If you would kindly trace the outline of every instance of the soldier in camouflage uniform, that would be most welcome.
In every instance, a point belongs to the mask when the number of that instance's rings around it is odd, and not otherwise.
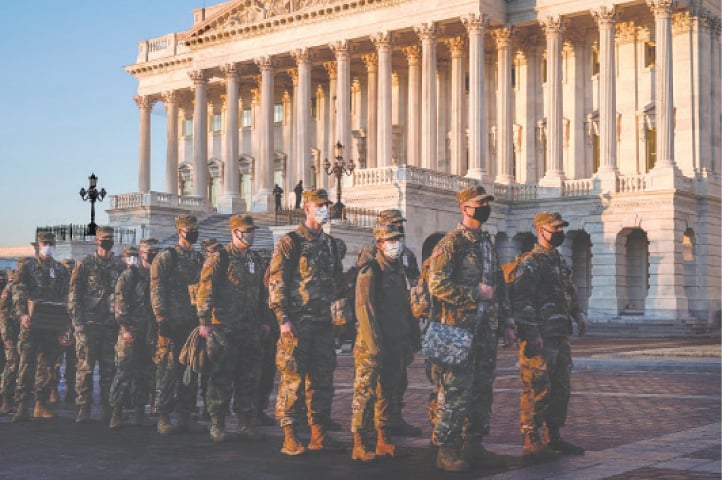
[[[139,249],[132,247],[126,247],[123,252],[127,267],[117,280],[115,291],[115,318],[119,327],[116,349],[116,373],[110,391],[110,405],[113,409],[109,427],[116,428],[123,424],[123,404],[129,400],[135,408],[135,424],[140,426],[148,424],[145,415],[145,406],[148,401],[153,377],[153,345],[148,343],[148,331],[151,324],[155,322],[150,301],[150,269],[152,262],[158,251],[156,238],[148,238],[140,241]]]
[[[206,339],[213,332],[219,333],[227,340],[222,364],[213,364],[208,383],[207,400],[211,423],[210,437],[216,443],[225,439],[225,416],[233,397],[233,407],[238,420],[238,430],[241,437],[258,440],[263,438],[263,434],[252,425],[256,414],[255,400],[261,368],[261,339],[270,333],[266,291],[263,282],[265,270],[263,261],[259,254],[250,248],[254,242],[256,228],[251,215],[235,215],[230,218],[230,225],[232,241],[224,248],[207,256],[201,272],[198,289],[197,304],[200,327],[199,334]]]
[[[587,324],[585,314],[580,309],[570,271],[557,249],[564,241],[564,227],[569,225],[557,212],[541,212],[534,217],[534,224],[538,240],[533,250],[524,256],[514,271],[514,279],[511,292],[513,311],[518,324],[521,343],[519,355],[522,384],[520,424],[524,436],[523,449],[525,455],[547,455],[553,452],[569,454],[583,454],[585,450],[562,439],[558,430],[565,424],[571,388],[570,377],[572,366],[571,348],[568,337],[572,332],[572,320],[578,324],[580,336],[586,332]],[[541,442],[547,427],[548,441],[546,445]]]
[[[115,373],[115,346],[118,328],[114,316],[114,295],[116,282],[123,269],[122,262],[112,254],[114,243],[114,228],[107,226],[97,227],[95,240],[97,247],[96,252],[87,256],[77,263],[71,277],[68,309],[72,319],[76,338],[77,369],[76,382],[76,403],[80,408],[75,422],[80,423],[89,422],[93,397],[93,372],[97,361],[99,367],[99,380],[103,421],[108,422],[111,415],[109,400],[110,387]]]
[[[403,399],[408,386],[407,369],[414,359],[414,354],[420,350],[421,333],[418,324],[414,324],[411,336],[406,337],[408,341],[404,344],[404,357],[406,366],[402,373],[402,377],[396,385],[396,391],[390,396],[389,429],[391,434],[406,436],[420,436],[422,432],[419,427],[410,424],[401,416],[404,404]],[[408,288],[416,284],[420,276],[419,264],[413,251],[404,244],[400,258],[406,277]],[[404,224],[406,220],[398,209],[389,209],[380,211],[377,220],[379,226],[392,225],[397,226],[402,234],[404,233]],[[363,247],[357,259],[357,264],[359,268],[375,257],[377,248],[376,242]]]
[[[14,301],[18,272],[27,261],[32,261],[32,258],[22,258],[18,260],[17,269],[11,276],[10,280],[4,288],[0,297],[0,328],[6,360],[0,380],[0,393],[2,397],[2,403],[0,407],[0,413],[9,414],[13,407],[19,359],[17,345],[20,326],[15,314]]]
[[[506,345],[514,344],[514,326],[503,274],[491,236],[481,229],[492,211],[489,202],[494,199],[479,185],[459,191],[457,198],[463,218],[461,224],[438,242],[429,260],[429,291],[435,303],[440,306],[440,318],[432,320],[470,330],[475,333],[468,364],[452,368],[433,363],[432,376],[436,380],[438,417],[434,429],[434,438],[438,446],[436,468],[448,471],[464,471],[469,469],[469,464],[488,461],[489,454],[482,445],[483,436],[488,434],[493,395],[498,337],[504,335]]]
[[[198,282],[203,262],[203,256],[192,248],[198,239],[198,226],[196,216],[182,215],[175,218],[175,223],[179,239],[177,245],[159,253],[151,267],[151,300],[158,330],[158,337],[154,361],[157,367],[155,405],[159,418],[157,427],[160,434],[168,434],[174,430],[170,420],[170,414],[175,408],[178,413],[177,432],[200,431],[206,430],[191,419],[191,413],[196,409],[197,383],[197,374],[191,374],[190,382],[186,385],[183,381],[184,366],[179,363],[179,354],[189,334],[197,325],[197,312],[191,301],[188,287]]]
[[[275,425],[277,421],[264,412],[270,403],[270,395],[274,388],[275,384],[276,366],[275,362],[276,352],[276,347],[280,334],[280,330],[277,322],[271,320],[269,335],[262,338],[261,343],[262,350],[261,357],[261,372],[256,397],[256,420],[260,425],[267,426]],[[270,257],[264,257],[264,287],[268,297],[268,280],[269,276],[268,265],[270,262]]]
[[[412,318],[410,313],[406,280],[403,265],[400,260],[403,247],[403,234],[396,225],[390,224],[374,228],[374,234],[378,247],[375,257],[359,270],[355,295],[355,307],[358,329],[354,350],[355,374],[351,426],[354,437],[353,460],[368,461],[378,456],[395,456],[395,447],[388,438],[391,401],[406,368],[404,346],[409,343]],[[372,418],[377,432],[376,452],[369,451],[363,436],[366,418]]]
[[[277,367],[281,374],[277,393],[276,415],[284,431],[284,442],[281,452],[290,455],[297,455],[306,451],[296,437],[294,427],[297,421],[294,405],[298,398],[305,395],[311,432],[310,450],[338,449],[338,444],[326,433],[326,423],[330,417],[333,392],[333,374],[336,362],[330,304],[337,295],[336,289],[341,283],[343,269],[336,243],[333,238],[323,232],[323,225],[329,220],[329,202],[326,190],[304,191],[304,209],[307,219],[295,231],[285,235],[278,241],[270,265],[269,290],[269,304],[280,326],[280,337],[277,347]],[[305,392],[300,388],[305,377]]]
[[[61,344],[61,351],[56,364],[56,378],[59,383],[60,376],[60,368],[64,360],[65,363],[63,377],[65,385],[64,402],[70,404],[74,403],[76,398],[76,386],[77,360],[75,348],[73,328],[71,327],[62,338]],[[68,272],[68,278],[72,277],[72,272],[76,263],[74,259],[70,258],[60,260],[60,263],[65,267]]]
[[[38,237],[38,256],[24,263],[17,273],[14,300],[15,315],[21,325],[18,340],[19,364],[15,397],[18,407],[13,421],[29,420],[29,404],[34,393],[35,399],[34,418],[53,418],[57,415],[49,409],[49,399],[53,386],[54,366],[60,351],[56,333],[34,328],[28,309],[28,301],[66,302],[68,293],[68,275],[66,269],[52,257],[55,245],[55,235],[50,232],[39,232]]]

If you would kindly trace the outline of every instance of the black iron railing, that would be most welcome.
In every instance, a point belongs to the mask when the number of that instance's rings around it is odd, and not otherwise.
[[[36,229],[36,239],[39,232],[50,232],[54,233],[56,237],[56,241],[84,241],[94,236],[90,232],[89,226],[81,224],[69,224],[65,225],[57,225],[38,227]],[[127,245],[136,244],[136,230],[131,228],[114,227],[114,239],[116,244]]]

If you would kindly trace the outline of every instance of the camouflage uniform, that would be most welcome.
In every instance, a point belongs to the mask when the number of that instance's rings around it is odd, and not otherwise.
[[[19,323],[15,315],[13,301],[15,289],[15,280],[11,279],[9,283],[4,288],[0,297],[0,332],[2,338],[6,361],[2,372],[2,376],[0,380],[0,393],[2,396],[2,409],[3,413],[9,413],[14,399],[19,359],[17,345],[19,332],[20,328]]]
[[[294,233],[300,240],[300,257],[294,260],[294,241],[288,233],[278,241],[270,265],[269,290],[269,304],[280,325],[289,320],[293,322],[297,333],[295,338],[280,338],[277,347],[277,367],[280,373],[276,407],[276,415],[282,427],[295,425],[297,421],[294,404],[298,398],[304,396],[301,386],[305,380],[305,396],[308,409],[308,420],[311,425],[325,424],[330,418],[333,389],[333,372],[336,366],[336,362],[330,304],[336,295],[336,286],[341,284],[342,272],[341,260],[333,238],[323,232],[314,236],[302,223]]]
[[[519,355],[522,384],[520,426],[522,433],[539,431],[545,424],[551,430],[558,429],[565,424],[571,388],[570,379],[572,364],[571,350],[568,337],[572,332],[572,319],[578,319],[584,316],[578,304],[570,270],[556,248],[547,249],[537,244],[515,269],[515,279],[512,285],[512,306],[518,325],[521,344]],[[541,355],[529,356],[525,354],[528,341],[540,337],[544,340]]]
[[[250,249],[242,250],[230,243],[225,248],[225,252],[215,252],[207,257],[200,275],[197,305],[200,325],[210,325],[222,331],[227,340],[223,364],[214,366],[209,378],[207,395],[208,411],[212,416],[224,417],[233,396],[233,407],[241,424],[248,425],[256,415],[255,403],[261,366],[261,340],[263,323],[268,323],[266,296],[263,278],[265,270],[263,261],[258,253]]]
[[[462,426],[465,441],[471,437],[482,437],[488,434],[493,395],[498,337],[507,328],[514,327],[503,276],[491,236],[485,231],[473,232],[460,224],[437,244],[430,258],[429,291],[440,308],[440,318],[435,320],[446,324],[455,325],[475,332],[474,342],[468,363],[464,366],[448,368],[433,363],[431,376],[436,380],[438,416],[434,430],[434,438],[439,447],[457,449],[462,443]],[[480,281],[495,288],[494,301],[479,301],[477,285]]]
[[[29,330],[21,326],[18,340],[19,366],[15,398],[17,403],[28,404],[34,391],[36,402],[46,406],[54,386],[53,382],[56,362],[61,350],[57,340],[57,333],[34,329],[31,323]],[[18,319],[23,315],[28,313],[28,300],[39,300],[53,302],[63,302],[67,301],[69,280],[66,268],[51,257],[42,260],[38,257],[28,261],[18,270],[15,294],[15,315]]]
[[[124,268],[122,262],[114,256],[105,259],[96,252],[87,256],[77,263],[71,277],[68,307],[75,329],[77,362],[76,389],[77,396],[76,403],[82,411],[88,411],[93,401],[93,371],[97,361],[99,365],[99,379],[101,402],[105,414],[109,413],[109,394],[115,371],[115,346],[118,328],[114,316],[114,295],[116,283]]]
[[[141,265],[128,267],[119,277],[115,289],[115,318],[119,328],[116,346],[116,372],[110,390],[110,406],[114,408],[122,407],[127,400],[136,408],[145,406],[148,402],[153,375],[153,345],[147,341],[149,326],[155,322],[150,301],[150,270]],[[131,332],[133,336],[133,343],[128,343],[122,338],[125,331]]]
[[[73,331],[71,327],[64,337],[65,344],[61,344],[61,352],[57,360],[55,370],[55,378],[58,383],[60,379],[60,369],[63,362],[65,363],[63,374],[65,386],[65,392],[64,401],[67,403],[75,403],[76,391],[77,359]],[[74,259],[63,259],[59,262],[67,269],[69,279],[76,263]]]
[[[176,408],[182,414],[189,414],[196,409],[197,377],[194,373],[189,384],[185,385],[182,380],[185,367],[178,362],[178,356],[188,335],[197,325],[197,312],[190,300],[188,286],[197,283],[203,263],[203,256],[198,252],[191,249],[187,251],[177,245],[158,254],[151,267],[151,299],[154,315],[158,323],[166,322],[169,332],[159,332],[154,360],[157,367],[156,380],[155,406],[157,413],[167,415]]]

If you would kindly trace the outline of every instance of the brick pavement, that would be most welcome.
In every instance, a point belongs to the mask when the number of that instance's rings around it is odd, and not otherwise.
[[[609,366],[584,363],[599,356],[672,346],[719,345],[719,339],[623,340],[589,338],[575,340],[573,348],[578,367],[573,374],[573,393],[568,424],[562,433],[588,449],[586,456],[562,458],[531,466],[522,459],[518,427],[519,383],[514,350],[500,350],[492,429],[486,445],[501,455],[506,464],[494,470],[479,470],[463,475],[442,475],[433,468],[433,451],[428,445],[430,430],[425,410],[429,389],[420,358],[409,369],[410,387],[406,397],[405,418],[424,429],[424,438],[398,438],[405,457],[369,465],[354,465],[347,455],[319,455],[290,458],[278,453],[281,441],[280,428],[267,427],[269,439],[258,444],[234,442],[212,445],[205,434],[179,435],[163,440],[150,428],[125,428],[113,433],[97,421],[85,426],[72,423],[76,408],[62,407],[59,420],[11,424],[8,417],[0,417],[0,478],[90,478],[192,478],[320,478],[487,478],[516,479],[527,478],[702,479],[720,478],[720,359],[703,359],[691,368],[684,361],[668,360],[663,368],[650,368],[630,357]],[[351,404],[352,356],[340,354],[332,417],[347,427]],[[335,435],[350,446],[350,433],[340,432]]]

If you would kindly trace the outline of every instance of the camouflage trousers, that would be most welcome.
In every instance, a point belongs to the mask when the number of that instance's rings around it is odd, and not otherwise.
[[[18,340],[18,346],[19,362],[15,395],[16,403],[29,402],[34,394],[36,401],[46,403],[49,399],[53,386],[54,366],[61,348],[57,341],[56,334],[43,331],[37,331],[32,329],[21,328]]]
[[[373,356],[369,354],[366,346],[363,341],[358,341],[354,347],[355,374],[352,404],[351,431],[356,432],[367,430],[370,426],[365,423],[373,417],[374,429],[384,429],[388,425],[391,412],[391,405],[399,391],[399,386],[406,370],[406,360],[403,346],[398,342],[385,342],[383,348],[383,354],[380,362]]]
[[[154,358],[156,367],[155,402],[155,409],[160,414],[168,414],[175,410],[181,413],[191,413],[197,409],[198,376],[196,373],[191,373],[189,385],[185,385],[183,381],[185,366],[181,365],[178,360],[180,352],[188,335],[193,328],[186,328],[174,327],[178,331],[173,333],[173,337],[158,336]]]
[[[551,428],[559,428],[565,424],[571,388],[570,382],[572,366],[571,348],[567,337],[543,338],[543,350],[541,355],[528,358],[524,353],[527,341],[522,341],[519,352],[520,370],[522,385],[520,413],[520,428],[522,432],[537,430],[545,424]]]
[[[77,406],[91,405],[93,400],[93,372],[97,361],[99,369],[99,381],[101,401],[102,406],[108,405],[110,388],[115,372],[115,361],[114,348],[117,335],[117,328],[113,325],[86,325],[83,332],[75,332],[76,340],[77,372],[76,377],[76,391],[77,395],[76,402]]]
[[[128,343],[122,338],[122,328],[118,335],[116,346],[116,372],[110,390],[109,403],[111,407],[122,407],[129,399],[134,407],[143,406],[149,402],[150,388],[154,372],[153,363],[153,346],[147,343],[144,332],[134,332],[132,343]]]
[[[438,447],[457,448],[461,445],[463,437],[483,437],[489,433],[491,411],[493,399],[493,386],[495,375],[498,340],[495,332],[481,331],[476,335],[468,363],[464,367],[448,368],[432,363],[431,375],[435,382],[437,415],[433,435]]]
[[[278,339],[278,331],[272,331],[271,334],[261,340],[261,350],[260,375],[255,404],[258,414],[264,411],[269,405],[269,397],[274,387],[276,372],[277,371],[275,362],[276,352],[276,346]]]
[[[240,420],[255,417],[256,413],[255,403],[261,369],[261,343],[260,326],[254,329],[250,328],[243,331],[225,331],[227,339],[227,344],[224,354],[225,358],[221,365],[214,365],[208,379],[208,385],[205,399],[208,412],[213,416],[224,415],[229,409],[231,398],[233,398],[233,409]]]
[[[294,325],[298,335],[294,338],[280,338],[277,345],[276,363],[280,374],[275,412],[281,426],[295,425],[298,421],[294,406],[298,398],[305,398],[309,424],[321,424],[330,419],[333,390],[333,375],[336,365],[336,358],[333,331],[331,322],[302,321]]]
[[[5,363],[0,380],[0,392],[9,399],[14,399],[18,369],[19,363],[19,355],[17,347],[18,335],[16,329],[9,329],[3,332],[3,347],[5,354]]]

